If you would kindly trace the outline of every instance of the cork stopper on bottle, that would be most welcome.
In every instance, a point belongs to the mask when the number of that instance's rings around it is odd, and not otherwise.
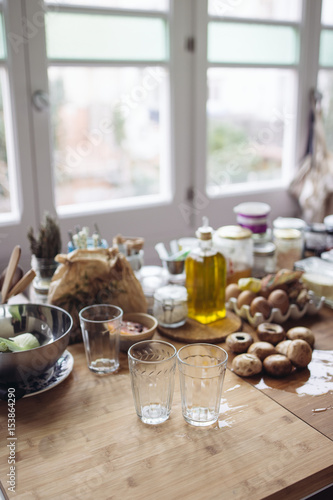
[[[208,218],[204,216],[202,226],[198,228],[197,232],[196,230],[196,235],[198,239],[203,240],[208,240],[212,239],[212,234],[213,230],[212,227],[209,226]]]

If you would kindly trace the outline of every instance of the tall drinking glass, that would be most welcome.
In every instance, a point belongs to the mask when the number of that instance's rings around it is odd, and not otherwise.
[[[168,419],[171,411],[174,388],[174,383],[176,364],[176,356],[177,352],[174,346],[166,342],[162,341],[149,340],[139,342],[130,347],[128,353],[128,357],[132,389],[135,407],[137,414],[141,421],[147,424],[158,424],[162,423]]]
[[[80,323],[88,366],[91,371],[98,374],[106,374],[114,372],[119,369],[119,356],[120,330],[123,313],[122,309],[113,305],[99,304],[86,307],[79,312]]]
[[[178,350],[177,356],[179,372],[182,404],[182,411],[185,421],[194,426],[207,426],[212,424],[218,420],[222,389],[228,356],[226,352],[221,348],[214,345],[201,343],[187,345]]]

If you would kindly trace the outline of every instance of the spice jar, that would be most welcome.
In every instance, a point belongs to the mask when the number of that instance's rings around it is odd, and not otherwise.
[[[271,242],[267,242],[263,243],[255,244],[253,251],[253,255],[254,259],[253,263],[252,276],[256,278],[262,278],[266,275],[275,272],[276,268],[276,260],[275,256],[276,248],[275,244]]]
[[[240,204],[233,208],[234,213],[236,213],[237,219],[237,223],[241,226],[249,229],[255,234],[265,233],[267,231],[268,223],[267,221],[271,208],[268,204],[260,202],[245,202]]]
[[[277,217],[273,222],[273,228],[276,229],[297,229],[301,231],[302,233],[305,229],[306,227],[306,222],[303,220],[299,218],[287,217]]]
[[[240,278],[250,277],[252,273],[253,257],[253,246],[252,233],[249,229],[236,225],[230,225],[228,226],[223,226],[216,231],[213,238],[215,248],[219,250],[225,257],[227,265],[227,284],[233,283],[237,283]]]
[[[284,269],[284,268],[292,270],[296,261],[300,260],[302,256],[303,247],[302,234],[300,230],[294,229],[275,229],[273,233],[274,235],[274,242],[276,246],[276,270]]]
[[[158,321],[160,325],[169,328],[176,328],[182,326],[186,321],[188,311],[187,304],[187,291],[185,287],[176,285],[168,285],[155,291],[154,296],[153,314]]]

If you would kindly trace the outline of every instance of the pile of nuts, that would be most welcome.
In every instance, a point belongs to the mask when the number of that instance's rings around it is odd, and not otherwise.
[[[226,287],[226,303],[232,298],[236,299],[236,304],[239,311],[244,305],[249,306],[251,316],[253,316],[258,312],[262,314],[265,319],[269,318],[273,308],[280,309],[282,316],[287,313],[291,304],[296,304],[300,310],[309,302],[310,298],[309,291],[300,279],[303,273],[300,271],[293,271],[282,269],[278,273],[265,276],[260,280],[253,278],[247,278],[239,280],[237,284],[233,283]]]
[[[226,340],[226,344],[231,351],[237,354],[232,363],[232,368],[235,373],[243,377],[248,377],[257,375],[263,371],[274,377],[283,377],[288,375],[295,369],[305,369],[312,359],[312,351],[314,344],[314,336],[311,330],[302,326],[292,328],[285,332],[281,325],[268,323],[262,323],[257,327],[258,342],[254,342],[253,338],[250,334],[242,332],[233,333],[228,336]]]

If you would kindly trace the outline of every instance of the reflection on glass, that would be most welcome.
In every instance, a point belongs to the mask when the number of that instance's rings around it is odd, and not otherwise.
[[[321,65],[324,66],[332,67],[333,65],[333,31],[331,30],[324,30],[324,28],[321,32],[320,43],[320,53],[319,60]]]
[[[79,6],[91,6],[95,7],[118,8],[126,9],[149,10],[155,10],[164,11],[168,9],[169,5],[169,0],[94,0],[45,0],[45,3],[52,4],[68,5]]]
[[[331,151],[333,151],[333,70],[320,70],[318,76],[318,89],[322,92],[323,96],[322,103],[323,117],[326,135],[327,148]]]
[[[332,0],[322,0],[322,15],[321,20],[323,24],[328,25],[333,25],[333,4]]]
[[[292,155],[293,134],[296,118],[294,107],[295,75],[292,70],[264,69],[250,69],[210,68],[208,72],[207,131],[208,156],[207,161],[207,189],[212,193],[223,192],[226,184],[253,183],[283,178],[282,163]]]
[[[257,24],[250,24],[219,22],[210,22],[208,28],[208,60],[211,62],[237,63],[278,64],[296,64],[298,61],[298,33],[295,28],[287,26],[265,26]]]
[[[169,125],[168,109],[169,103],[168,83],[169,79],[167,71],[160,67],[135,68],[131,67],[111,68],[94,68],[80,67],[72,68],[50,67],[49,72],[50,90],[51,94],[54,150],[53,154],[56,185],[56,206],[96,203],[149,195],[169,194],[169,179],[166,174],[169,169],[167,154],[169,147],[168,135]]]
[[[47,56],[52,59],[107,60],[133,60],[138,61],[142,60],[157,61],[166,60],[167,56],[166,39],[166,22],[160,18],[96,15],[69,13],[60,13],[56,12],[46,14]],[[73,33],[73,26],[76,27]]]
[[[208,9],[210,15],[217,16],[244,18],[252,18],[291,21],[298,21],[301,17],[301,10],[302,4],[301,0],[245,0],[234,0],[230,1],[226,0],[209,0]]]

